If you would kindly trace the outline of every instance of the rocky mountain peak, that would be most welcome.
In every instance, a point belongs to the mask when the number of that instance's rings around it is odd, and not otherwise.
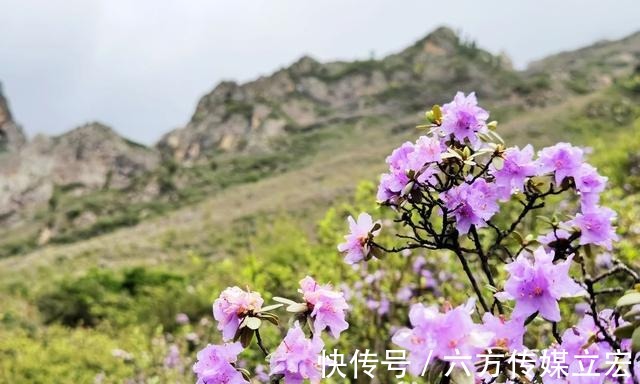
[[[169,133],[162,138],[157,146],[163,155],[181,162],[193,162],[223,152],[268,150],[274,138],[285,133],[316,127],[334,120],[412,111],[428,102],[441,102],[422,85],[427,84],[438,89],[440,94],[455,92],[463,84],[489,97],[496,94],[498,74],[506,69],[498,57],[460,40],[457,34],[449,28],[440,27],[405,50],[378,60],[370,59],[351,62],[342,61],[322,63],[309,56],[303,56],[288,67],[244,84],[228,81],[222,82],[200,100],[191,121],[186,126]]]
[[[128,187],[135,177],[156,167],[159,160],[157,152],[142,145],[131,142],[118,135],[113,129],[99,122],[91,122],[58,136],[36,135],[32,140],[21,146],[20,150],[11,153],[0,159],[0,217],[6,222],[16,220],[18,215],[42,205],[50,199],[56,186],[66,187],[71,185],[76,192],[81,194],[104,188],[113,188],[118,189]]]

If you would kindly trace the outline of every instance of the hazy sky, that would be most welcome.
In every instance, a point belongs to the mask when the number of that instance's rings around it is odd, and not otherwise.
[[[615,39],[640,30],[640,1],[620,0],[606,3],[594,0],[469,1],[287,0],[258,1],[212,0],[165,1],[161,0],[0,0],[0,80],[16,117],[30,135],[40,132],[58,134],[91,120],[98,120],[110,125],[127,137],[146,143],[153,143],[166,131],[183,125],[189,120],[198,99],[222,79],[249,80],[289,64],[305,53],[323,61],[339,59],[368,58],[373,51],[377,58],[401,49],[440,25],[449,25],[493,52],[506,51],[518,67],[548,54],[585,45],[604,38]]]

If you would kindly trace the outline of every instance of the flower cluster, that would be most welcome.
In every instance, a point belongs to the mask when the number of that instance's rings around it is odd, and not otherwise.
[[[628,310],[623,321],[621,309],[640,302],[640,293],[632,290],[618,302],[618,310],[606,309],[603,304],[614,304],[604,296],[625,291],[606,282],[612,280],[640,287],[640,275],[606,252],[594,257],[597,247],[611,252],[618,237],[614,226],[615,212],[600,203],[608,181],[586,159],[585,151],[568,143],[559,143],[536,152],[531,145],[507,147],[496,131],[497,122],[488,122],[489,113],[477,104],[476,95],[459,93],[443,107],[435,106],[426,113],[427,123],[419,127],[428,131],[414,142],[405,142],[386,159],[389,169],[380,178],[376,200],[397,213],[402,230],[398,235],[402,245],[391,247],[383,246],[376,237],[380,229],[369,215],[361,214],[357,223],[350,218],[351,233],[339,248],[348,264],[365,261],[383,251],[402,253],[419,248],[455,254],[476,298],[455,308],[446,303],[443,309],[418,303],[412,305],[409,312],[410,328],[402,328],[393,335],[393,343],[409,351],[409,371],[415,375],[424,374],[425,364],[432,359],[446,365],[443,356],[472,355],[497,348],[507,352],[541,346],[526,346],[523,339],[531,323],[538,333],[543,328],[551,337],[545,346],[549,351],[561,349],[579,353],[598,353],[603,356],[616,351],[640,352],[640,331],[634,332],[640,323],[640,305]],[[567,297],[582,301],[582,319],[572,326],[559,305]],[[558,195],[567,195],[559,209],[551,210],[552,219],[542,215]],[[412,299],[412,287],[398,284],[397,299]],[[572,360],[557,382],[566,382],[580,362]],[[414,260],[413,271],[420,278],[424,275],[424,258]],[[522,382],[554,382],[518,372]],[[598,381],[584,380],[578,382],[603,383],[613,378],[603,375]],[[490,382],[496,379],[476,376],[478,382]],[[521,235],[523,229],[534,233]],[[632,333],[636,344],[632,348]],[[640,378],[631,377],[635,384]]]
[[[249,346],[254,336],[259,348],[269,360],[270,372],[266,375],[263,364],[256,367],[256,375],[260,377],[269,376],[272,382],[299,383],[307,379],[314,383],[320,382],[321,374],[317,358],[325,346],[321,336],[325,328],[335,339],[349,327],[346,318],[348,306],[342,292],[335,291],[330,284],[319,285],[312,277],[308,276],[300,281],[300,291],[304,302],[300,303],[284,298],[273,298],[280,303],[263,307],[264,301],[259,293],[235,287],[226,288],[215,301],[213,305],[213,314],[224,343],[219,345],[209,345],[197,354],[197,362],[192,366],[199,384],[232,384],[249,383],[251,374],[238,363],[238,355]],[[288,312],[295,314],[296,322],[287,332],[285,337],[272,354],[268,352],[260,335],[260,330],[263,323],[268,322],[278,325],[278,317],[272,311],[286,304]],[[314,323],[309,336],[306,335],[301,324]]]
[[[218,322],[218,330],[222,331],[222,337],[226,342],[234,338],[239,328],[241,321],[250,314],[259,312],[264,302],[260,294],[256,292],[245,291],[238,287],[231,287],[224,290],[218,299],[216,299],[213,305],[213,313],[214,317]]]
[[[409,358],[410,363],[409,370],[413,375],[420,375],[425,366],[432,357],[441,359],[446,356],[459,354],[466,355],[474,355],[489,347],[494,334],[483,330],[482,326],[474,322],[471,316],[474,311],[474,301],[472,300],[467,304],[448,310],[443,313],[436,307],[426,307],[420,303],[412,306],[409,315],[412,328],[402,328],[393,337],[393,343],[410,351]]]
[[[537,312],[545,319],[556,322],[561,320],[558,300],[565,297],[573,297],[584,293],[584,289],[569,276],[569,270],[574,256],[569,256],[564,262],[553,263],[554,255],[553,251],[547,252],[540,246],[530,255],[526,253],[521,253],[514,262],[504,266],[510,276],[504,286],[505,291],[495,294],[500,299],[506,299],[517,300],[512,316],[523,319]]]
[[[379,222],[374,222],[369,214],[365,213],[361,213],[356,221],[350,215],[348,219],[350,229],[350,233],[345,236],[345,242],[338,245],[338,251],[346,253],[345,261],[350,264],[369,259],[371,251],[371,243],[374,237],[380,233],[381,226]]]
[[[300,281],[301,291],[304,300],[308,305],[310,312],[310,317],[313,319],[315,332],[319,333],[327,328],[333,337],[337,339],[341,333],[348,328],[348,324],[345,319],[345,315],[348,308],[343,292],[334,291],[330,284],[322,285],[317,284],[315,280],[309,276]]]
[[[318,383],[321,378],[321,373],[318,364],[318,357],[325,345],[317,335],[310,339],[306,337],[300,325],[297,323],[288,332],[283,341],[277,348],[271,357],[270,363],[271,375],[282,375],[286,383],[301,383],[304,379],[309,379],[311,383]]]
[[[210,344],[197,354],[197,362],[193,365],[193,370],[198,377],[197,384],[221,383],[238,384],[250,383],[233,365],[237,360],[237,356],[244,348],[238,343],[231,343],[233,344],[215,345]]]

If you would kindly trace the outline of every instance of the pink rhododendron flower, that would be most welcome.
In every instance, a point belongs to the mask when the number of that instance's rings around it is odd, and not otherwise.
[[[400,147],[394,150],[391,155],[387,157],[386,161],[389,166],[389,172],[381,175],[377,196],[377,200],[382,203],[391,201],[407,193],[405,189],[409,183],[413,180],[423,183],[433,182],[432,176],[436,173],[436,169],[433,164],[441,160],[441,156],[444,149],[441,142],[435,138],[426,136],[421,136],[415,144],[408,142],[403,143]]]
[[[525,253],[520,254],[514,262],[504,267],[509,273],[509,278],[504,285],[504,291],[495,295],[501,300],[511,299],[517,301],[511,317],[523,319],[537,312],[544,318],[550,321],[557,321],[561,320],[558,300],[565,297],[577,296],[585,291],[568,274],[573,256],[568,257],[566,261],[553,264],[554,252],[547,253],[543,247],[538,247],[532,255]]]
[[[197,353],[197,362],[193,365],[193,370],[196,374],[198,379],[197,384],[216,384],[220,383],[237,384],[250,384],[232,364],[237,361],[237,356],[243,349],[240,343],[236,343],[220,345],[209,345]]]
[[[542,173],[555,173],[555,184],[560,185],[565,178],[575,176],[578,172],[583,163],[583,153],[582,149],[573,146],[567,143],[558,143],[556,145],[542,149],[539,153],[539,171]]]
[[[426,163],[438,162],[442,160],[442,154],[444,151],[442,144],[437,138],[428,136],[420,136],[413,147],[413,151],[407,154],[409,167],[416,171],[420,170]]]
[[[464,183],[445,192],[442,197],[448,210],[454,214],[456,221],[458,231],[462,234],[467,234],[472,224],[478,228],[486,226],[486,221],[490,219],[499,210],[495,185],[489,184],[483,179],[477,179],[472,184]]]
[[[509,351],[521,351],[523,348],[523,339],[525,331],[526,330],[522,319],[516,319],[506,320],[503,315],[497,317],[488,312],[483,315],[483,324],[482,328],[486,331],[494,334],[489,343],[489,347],[497,347],[505,349]]]
[[[327,327],[334,338],[338,338],[341,332],[348,329],[349,325],[345,319],[346,313],[349,307],[342,293],[333,290],[331,285],[318,285],[313,278],[308,276],[300,281],[301,291],[304,299],[312,311],[310,315],[314,322],[315,333],[319,333]]]
[[[488,112],[477,105],[477,101],[474,91],[466,97],[463,92],[458,92],[455,96],[452,102],[446,104],[442,106],[443,118],[441,128],[442,132],[447,135],[453,135],[456,140],[463,144],[466,138],[472,144],[477,143],[477,133],[482,132],[486,130],[486,121],[489,116]]]
[[[615,228],[612,224],[612,220],[616,218],[615,212],[609,208],[594,206],[592,207],[587,207],[587,210],[577,214],[574,219],[567,223],[577,227],[581,230],[580,240],[580,244],[592,244],[601,246],[609,250],[612,248],[612,241],[619,240],[615,232]]]
[[[312,339],[307,339],[298,322],[290,329],[282,342],[272,354],[270,360],[270,375],[284,375],[284,384],[296,384],[301,383],[305,380],[309,380],[312,383],[319,383],[322,377],[318,361],[318,357],[324,346],[322,340],[317,336]]]
[[[238,287],[231,287],[224,290],[218,299],[216,299],[213,305],[213,313],[214,317],[218,322],[218,330],[222,331],[223,340],[227,341],[233,339],[243,318],[250,313],[259,311],[263,305],[264,301],[258,292],[245,291]]]
[[[561,229],[556,229],[558,230],[553,230],[548,233],[544,235],[538,236],[537,241],[543,244],[548,246],[560,240],[565,240],[569,239],[571,235],[568,231]]]
[[[547,384],[564,383],[569,379],[573,382],[579,383],[598,384],[608,382],[616,382],[615,378],[606,376],[610,366],[606,364],[607,360],[607,353],[614,352],[610,345],[604,341],[595,342],[601,334],[600,330],[596,325],[591,314],[586,314],[577,324],[563,332],[561,338],[563,343],[547,350],[547,354],[554,350],[567,352],[564,363],[567,367],[568,377],[543,377],[543,383]],[[599,313],[598,317],[601,324],[606,328],[608,332],[613,332],[615,326],[612,321],[613,317],[613,310],[604,310]],[[576,377],[575,374],[585,372],[593,360],[593,372],[598,373],[598,376],[590,377]],[[595,358],[579,358],[580,355],[595,356]]]
[[[534,151],[532,145],[527,145],[521,150],[517,147],[513,147],[506,149],[503,155],[503,166],[497,170],[495,166],[492,166],[492,173],[495,178],[495,183],[499,186],[500,198],[505,200],[510,198],[514,191],[522,191],[524,186],[525,179],[535,175],[537,171],[537,166],[533,159]]]
[[[392,339],[393,343],[409,351],[408,360],[410,364],[408,370],[414,375],[420,375],[429,358],[433,359],[438,358],[442,360],[445,356],[453,356],[457,354],[464,356],[474,356],[489,346],[494,334],[483,329],[482,325],[473,323],[471,315],[474,311],[475,302],[471,299],[467,304],[459,306],[442,313],[435,306],[427,307],[421,304],[416,304],[411,307],[409,317],[412,328],[403,328],[396,332]]]
[[[598,202],[599,195],[606,188],[607,178],[598,174],[597,169],[591,165],[584,163],[586,164],[582,164],[574,176],[574,180],[576,185],[576,189],[581,193],[582,201],[588,204],[593,204]]]
[[[350,229],[350,233],[345,236],[345,242],[338,245],[338,250],[341,252],[346,253],[345,260],[349,265],[360,261],[366,259],[370,252],[370,246],[369,241],[380,233],[380,222],[378,221],[374,222],[369,214],[365,213],[361,213],[356,222],[350,215],[348,219]]]

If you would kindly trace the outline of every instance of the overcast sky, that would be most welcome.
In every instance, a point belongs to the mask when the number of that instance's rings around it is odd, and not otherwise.
[[[211,0],[166,1],[160,0],[0,0],[0,78],[16,118],[31,136],[36,133],[58,134],[91,120],[101,120],[129,138],[149,144],[169,130],[183,125],[189,120],[198,99],[223,79],[245,81],[273,71],[292,62],[305,53],[322,60],[368,58],[372,52],[378,57],[400,50],[440,25],[447,25],[476,40],[480,46],[495,52],[506,52],[520,68],[533,59],[563,50],[572,49],[604,38],[617,39],[640,29],[640,0],[619,0],[606,3],[594,0],[469,1],[279,0],[265,1]]]

